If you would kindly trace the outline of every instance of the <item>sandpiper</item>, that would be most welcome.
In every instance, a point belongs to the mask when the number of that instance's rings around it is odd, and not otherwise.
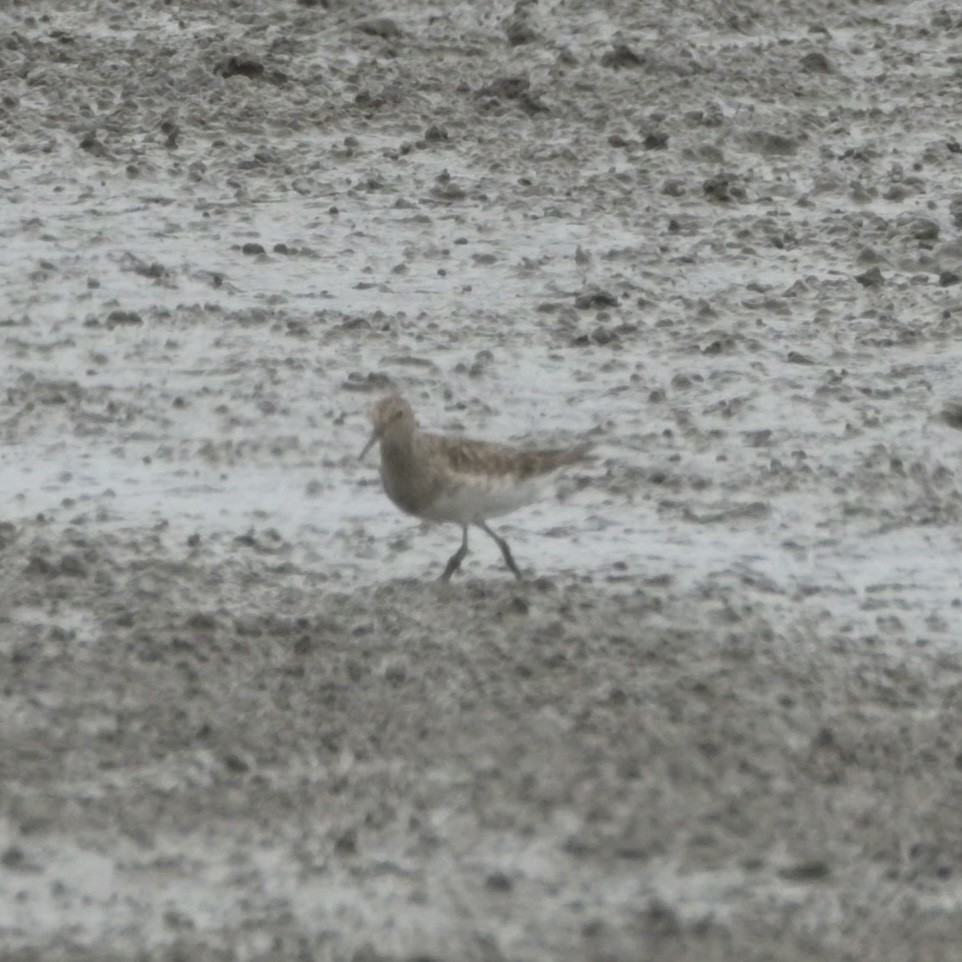
[[[361,459],[379,441],[381,458],[380,471],[385,493],[402,511],[428,520],[459,523],[463,534],[461,546],[448,562],[439,580],[447,582],[460,566],[468,552],[468,526],[476,525],[496,542],[508,568],[520,580],[522,576],[506,541],[489,528],[487,520],[513,511],[538,500],[551,477],[563,468],[588,460],[588,444],[548,450],[530,450],[483,441],[421,432],[412,408],[404,398],[394,395],[381,400],[372,411],[373,433],[360,455]]]

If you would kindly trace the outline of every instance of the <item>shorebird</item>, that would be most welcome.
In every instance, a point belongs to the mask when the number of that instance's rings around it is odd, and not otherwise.
[[[478,440],[421,432],[409,402],[396,394],[380,401],[372,411],[373,431],[360,456],[361,460],[375,443],[380,443],[380,472],[384,490],[392,502],[404,512],[427,520],[458,523],[462,529],[462,544],[449,560],[439,580],[447,582],[460,566],[468,552],[468,529],[472,524],[488,534],[498,546],[506,565],[519,581],[523,577],[505,540],[489,527],[486,520],[512,512],[539,499],[551,478],[561,469],[588,460],[588,444],[547,450],[531,450]]]

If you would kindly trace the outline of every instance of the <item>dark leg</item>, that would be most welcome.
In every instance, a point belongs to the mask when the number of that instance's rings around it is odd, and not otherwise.
[[[468,526],[463,524],[463,538],[461,546],[458,550],[448,561],[446,567],[439,580],[443,582],[448,582],[455,571],[457,571],[468,552]]]
[[[506,541],[500,537],[484,522],[478,522],[478,526],[494,540],[500,549],[504,560],[506,564],[518,580],[522,580],[522,575],[513,558],[509,547]]]

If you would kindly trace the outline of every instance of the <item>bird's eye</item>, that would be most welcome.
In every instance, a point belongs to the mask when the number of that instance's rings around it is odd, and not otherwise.
[[[399,409],[394,412],[393,417],[394,420],[398,420],[402,417],[404,413],[403,409]]]

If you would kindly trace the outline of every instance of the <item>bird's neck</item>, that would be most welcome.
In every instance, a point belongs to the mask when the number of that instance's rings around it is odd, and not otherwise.
[[[398,464],[405,463],[415,460],[415,446],[413,434],[403,437],[385,438],[381,440],[380,448],[382,459]]]

